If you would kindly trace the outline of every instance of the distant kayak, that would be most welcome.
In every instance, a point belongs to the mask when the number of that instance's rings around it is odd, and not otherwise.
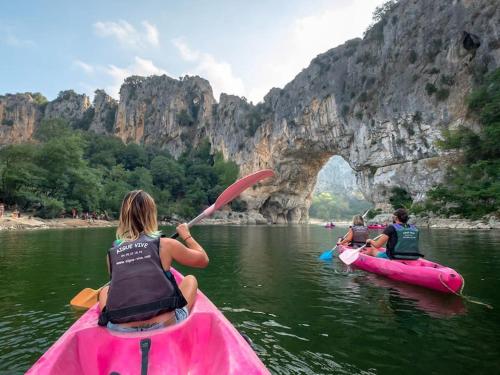
[[[134,333],[118,333],[97,325],[99,310],[97,304],[90,309],[65,332],[30,369],[27,374],[118,374],[122,375],[143,374],[153,375],[158,374],[269,374],[269,372],[243,337],[202,292],[198,291],[196,302],[188,318],[181,323],[157,330]],[[171,269],[179,283],[183,277],[176,271]]]
[[[388,226],[387,225],[381,224],[370,224],[372,225],[367,225],[368,229],[384,229]]]
[[[325,224],[325,228],[335,228],[335,224],[331,223],[333,224]]]
[[[385,276],[391,279],[401,281],[410,284],[416,285],[446,293],[457,293],[461,291],[464,281],[461,275],[451,268],[421,258],[416,260],[392,260],[385,258],[379,258],[363,254],[360,254],[358,258],[351,264],[355,267],[366,271]],[[346,250],[351,249],[350,247],[340,245],[337,247],[339,254]]]

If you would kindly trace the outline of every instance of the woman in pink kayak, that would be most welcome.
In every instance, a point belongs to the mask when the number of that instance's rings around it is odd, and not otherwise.
[[[187,224],[182,224],[177,227],[177,232],[185,245],[174,239],[160,237],[157,222],[157,210],[153,197],[141,190],[128,192],[122,203],[118,227],[116,233],[117,239],[108,251],[107,258],[108,269],[111,279],[109,285],[102,289],[99,296],[99,306],[101,310],[99,325],[106,326],[110,329],[123,332],[133,332],[157,329],[185,320],[194,303],[197,290],[197,280],[193,275],[187,275],[178,286],[170,270],[171,265],[174,260],[183,265],[199,268],[208,266],[209,259],[205,251],[191,235]]]
[[[364,224],[364,218],[360,215],[355,215],[353,218],[353,225],[349,227],[349,229],[347,233],[344,237],[338,244],[351,246],[355,248],[363,246],[366,242],[368,238],[368,228]]]

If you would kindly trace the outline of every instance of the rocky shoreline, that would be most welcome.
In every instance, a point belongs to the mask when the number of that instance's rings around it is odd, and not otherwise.
[[[455,229],[478,230],[485,230],[500,229],[500,219],[494,216],[490,216],[477,220],[472,220],[460,218],[421,217],[417,217],[412,215],[410,217],[410,223],[422,228],[441,229]],[[392,214],[380,214],[369,220],[368,223],[390,223],[392,220]]]
[[[115,227],[119,224],[117,220],[105,221],[107,220],[87,220],[66,218],[60,219],[46,219],[27,217],[16,218],[8,217],[4,217],[0,219],[0,231],[29,230],[75,228],[88,228]],[[500,220],[494,217],[490,217],[479,220],[471,220],[456,218],[431,218],[411,217],[410,221],[421,228],[446,229],[487,230],[496,230],[500,229]],[[198,225],[269,225],[268,221],[261,214],[253,212],[248,213],[244,212],[220,211],[214,214],[211,218],[202,220]],[[388,214],[381,214],[367,222],[387,223],[393,217]],[[182,218],[175,218],[168,221],[160,221],[158,225],[165,226],[175,226],[184,221]],[[308,225],[318,225],[323,226],[325,222],[318,219],[310,219]],[[349,222],[340,222],[335,222],[336,227],[345,227],[349,226]]]

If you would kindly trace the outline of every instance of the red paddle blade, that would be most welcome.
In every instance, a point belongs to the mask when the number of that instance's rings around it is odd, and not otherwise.
[[[245,190],[251,186],[264,179],[275,175],[273,171],[269,169],[265,169],[246,176],[238,180],[231,185],[220,195],[216,201],[213,206],[213,211],[217,210],[234,199],[238,196]]]

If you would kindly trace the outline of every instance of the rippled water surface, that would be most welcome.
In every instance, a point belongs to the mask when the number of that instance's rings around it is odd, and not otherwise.
[[[200,226],[191,231],[208,251],[211,260],[208,269],[189,271],[199,278],[200,287],[238,329],[250,337],[258,354],[273,374],[477,374],[498,373],[500,360],[500,232],[465,232],[445,230],[422,231],[422,245],[427,258],[456,269],[466,280],[465,294],[494,306],[493,310],[450,296],[395,282],[363,272],[345,269],[336,258],[331,262],[321,262],[316,257],[330,246],[345,229],[328,230],[317,226],[250,227]],[[69,300],[84,287],[96,288],[106,282],[105,253],[114,236],[114,229],[57,230],[29,232],[0,232],[0,374],[23,373],[80,315],[69,307]],[[185,274],[188,270],[183,267],[177,268]]]

